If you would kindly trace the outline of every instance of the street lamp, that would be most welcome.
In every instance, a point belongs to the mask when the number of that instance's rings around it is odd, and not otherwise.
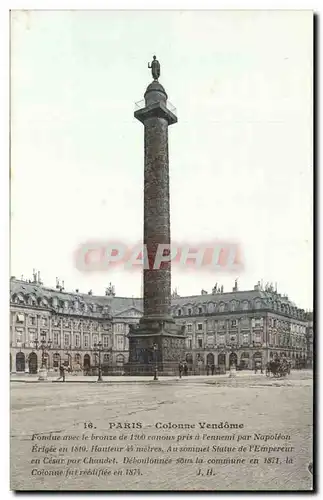
[[[154,373],[154,380],[158,380],[158,361],[157,356],[158,346],[155,342],[153,345],[154,358],[155,362]]]
[[[68,368],[71,373],[72,371],[72,355],[70,351],[72,350],[72,346],[70,345],[71,346],[67,347],[65,354],[67,355],[68,359]]]
[[[47,366],[46,361],[47,355],[47,351],[50,350],[52,344],[52,340],[50,338],[47,342],[43,333],[40,342],[38,338],[35,339],[34,342],[36,350],[42,349],[41,363],[41,367],[39,371],[39,380],[46,380],[47,378]]]
[[[97,342],[99,343],[94,343],[94,348],[93,352],[99,357],[98,368],[98,378],[97,382],[101,382],[103,381],[102,376],[101,357],[101,353],[103,350],[103,346],[101,341]]]

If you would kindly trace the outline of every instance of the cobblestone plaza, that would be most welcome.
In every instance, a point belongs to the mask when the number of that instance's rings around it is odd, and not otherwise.
[[[106,383],[97,384],[88,377],[86,382],[73,381],[73,377],[67,377],[67,383],[39,382],[31,377],[11,380],[11,488],[18,490],[38,489],[81,490],[188,490],[192,489],[219,490],[266,490],[308,490],[312,488],[312,477],[307,468],[312,459],[312,425],[313,421],[312,402],[313,381],[311,371],[294,371],[285,379],[276,379],[241,371],[234,379],[227,376],[189,377],[180,380],[176,377],[165,377],[154,383],[151,378],[131,379],[124,377],[105,378]],[[221,453],[225,446],[233,446],[231,441],[204,441],[207,431],[202,431],[194,442],[185,441],[188,431],[159,429],[156,423],[167,428],[171,424],[196,425],[200,422],[217,423],[223,421],[243,424],[243,433],[250,434],[278,436],[279,441],[260,441],[261,445],[287,446],[291,453],[259,452],[260,462],[250,466],[250,455],[246,464],[213,464],[201,469],[206,474],[198,476],[200,465],[195,465],[195,455],[191,453],[178,453],[175,446],[171,452],[167,451],[169,443],[153,442],[152,452],[128,453],[150,461],[156,457],[171,457],[173,463],[157,466],[150,463],[141,466],[141,476],[114,473],[118,469],[124,469],[123,454],[111,452],[99,455],[111,462],[106,466],[112,475],[95,477],[89,473],[81,477],[56,477],[31,474],[35,467],[41,470],[52,467],[56,470],[66,471],[66,465],[32,465],[31,460],[38,456],[41,463],[44,453],[31,453],[32,445],[52,445],[52,442],[31,440],[34,433],[43,436],[50,432],[56,435],[82,435],[85,424],[93,423],[92,433],[118,435],[123,432],[135,434],[139,438],[131,445],[150,446],[151,441],[142,440],[142,435],[161,435],[184,436],[180,445],[199,446],[205,451],[197,455],[206,462],[215,458],[229,457],[231,453]],[[143,429],[131,430],[110,429],[117,422],[141,423]],[[80,447],[79,453],[65,452],[65,460],[86,456]],[[90,445],[116,445],[116,442],[103,442],[99,440]],[[93,470],[99,466],[94,463],[86,465],[86,470]],[[212,453],[212,445],[217,445],[217,453]],[[156,452],[156,445],[161,446],[162,452]],[[213,470],[211,476],[206,470]]]

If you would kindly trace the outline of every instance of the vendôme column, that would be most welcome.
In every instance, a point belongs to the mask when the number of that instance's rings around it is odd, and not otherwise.
[[[184,329],[176,324],[170,313],[171,303],[171,262],[163,262],[157,266],[156,257],[159,245],[171,245],[170,228],[169,162],[168,147],[168,126],[177,123],[177,118],[171,106],[167,101],[168,97],[165,90],[158,80],[160,73],[160,65],[154,56],[152,63],[148,65],[151,69],[154,80],[147,88],[144,95],[145,101],[145,106],[135,111],[134,115],[144,126],[144,151],[145,155],[144,174],[144,243],[146,247],[149,265],[149,269],[144,269],[144,313],[137,327],[132,327],[129,333],[129,368],[131,372],[147,374],[153,371],[156,360],[158,364],[158,372],[165,374],[172,374],[177,372],[179,362],[183,359],[185,344]]]

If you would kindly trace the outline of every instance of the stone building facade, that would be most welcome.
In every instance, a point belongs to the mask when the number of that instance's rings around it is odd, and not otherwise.
[[[314,356],[314,337],[313,314],[314,313],[310,312],[306,314],[307,323],[306,330],[306,335],[307,353],[306,358],[307,363],[306,364],[308,368],[313,368]]]
[[[70,366],[74,372],[87,370],[98,365],[98,355],[93,346],[100,341],[102,345],[101,359],[104,374],[120,374],[128,360],[129,345],[128,340],[129,325],[138,323],[143,313],[142,299],[115,296],[113,287],[107,288],[105,296],[94,296],[91,291],[87,294],[66,292],[60,284],[53,288],[45,287],[36,277],[32,282],[14,278],[10,279],[10,371],[15,372],[25,372],[36,373],[44,359],[49,370],[57,370],[61,363]],[[236,286],[228,293],[215,289],[209,294],[202,290],[201,295],[181,297],[173,293],[171,311],[178,324],[185,326],[185,357],[191,373],[205,373],[207,365],[224,365],[228,369],[233,362],[240,367],[252,369],[256,360],[266,363],[275,353],[288,356],[295,367],[301,360],[308,365],[309,348],[308,333],[310,326],[305,311],[297,307],[285,296],[279,294],[269,287],[264,291],[258,283],[253,290],[239,291]],[[47,346],[43,353],[40,347],[42,338]]]

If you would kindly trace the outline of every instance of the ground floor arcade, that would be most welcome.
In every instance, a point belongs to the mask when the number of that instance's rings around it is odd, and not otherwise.
[[[64,350],[52,350],[47,352],[37,351],[30,349],[16,349],[12,348],[10,352],[10,373],[25,373],[36,374],[43,365],[50,371],[59,371],[60,365],[64,365],[70,371],[77,373],[85,373],[90,372],[97,368],[99,364],[98,353],[88,350],[77,350],[68,352]],[[110,353],[101,352],[101,365],[103,371],[115,370],[122,373],[124,364],[127,362],[127,352],[108,352]]]
[[[269,360],[276,356],[282,357],[285,356],[291,360],[292,368],[303,368],[307,367],[306,351],[295,351],[290,349],[268,348],[259,349],[253,348],[245,349],[241,348],[234,350],[230,349],[214,350],[197,350],[189,352],[187,350],[185,357],[189,370],[195,373],[206,373],[211,366],[221,366],[228,370],[233,364],[240,369],[254,369],[257,362],[264,367]]]

